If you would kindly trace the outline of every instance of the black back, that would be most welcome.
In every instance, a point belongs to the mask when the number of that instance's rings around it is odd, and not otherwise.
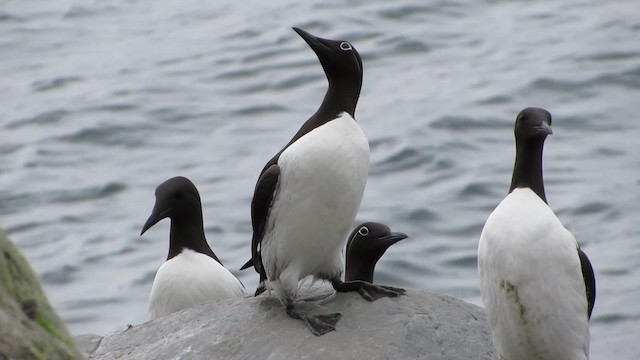
[[[334,119],[343,112],[348,112],[355,120],[355,111],[361,88],[363,71],[361,58],[357,51],[350,43],[340,40],[330,40],[317,37],[301,29],[292,28],[303,38],[316,54],[324,70],[329,83],[329,87],[319,108],[302,126],[290,141],[272,158],[268,161],[262,170],[255,188],[251,209],[253,234],[252,239],[252,259],[244,265],[243,269],[253,265],[255,269],[261,276],[261,282],[265,280],[266,276],[262,265],[260,248],[266,225],[267,219],[279,178],[280,170],[278,164],[278,160],[283,151],[300,138],[314,129]]]
[[[377,263],[388,247],[401,240],[407,238],[407,235],[402,233],[393,233],[388,226],[380,223],[372,222],[367,222],[357,226],[349,236],[346,249],[346,256],[345,281],[361,280],[372,283],[375,267]]]
[[[169,250],[167,260],[177,256],[185,248],[208,255],[220,263],[220,261],[209,246],[204,235],[203,219],[200,195],[195,186],[190,180],[184,177],[174,177],[160,184],[155,191],[156,200],[155,205],[150,216],[143,227],[141,234],[164,218],[171,218]]]
[[[514,131],[516,142],[516,157],[510,190],[511,193],[515,188],[530,188],[547,204],[542,171],[542,157],[544,141],[548,135],[552,134],[551,125],[552,120],[551,115],[546,109],[530,107],[521,111],[517,117]],[[596,287],[594,271],[586,254],[578,246],[577,253],[581,262],[581,268],[585,285],[588,304],[588,317],[590,318],[595,303],[596,293]]]

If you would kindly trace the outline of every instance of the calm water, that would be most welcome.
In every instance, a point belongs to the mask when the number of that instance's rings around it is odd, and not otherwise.
[[[0,11],[0,221],[40,275],[51,300],[74,334],[111,332],[147,320],[147,298],[156,269],[167,256],[168,222],[163,222],[140,238],[138,234],[153,205],[155,187],[170,176],[183,175],[192,179],[202,194],[208,240],[226,265],[253,291],[257,282],[256,273],[236,271],[249,256],[250,231],[249,206],[255,181],[263,164],[284,145],[319,104],[327,85],[315,55],[289,27],[298,25],[320,36],[351,40],[364,58],[365,80],[357,116],[372,145],[372,169],[358,220],[382,221],[412,237],[389,250],[378,266],[376,280],[395,285],[446,293],[480,305],[475,256],[479,234],[489,213],[503,199],[509,183],[514,154],[512,128],[516,114],[525,106],[542,106],[554,113],[554,135],[546,141],[545,176],[550,205],[578,239],[594,264],[598,283],[598,297],[592,321],[592,359],[640,359],[640,229],[640,118],[640,5],[635,1],[545,1],[541,2],[473,1],[354,1],[339,5],[319,1],[224,2],[204,1],[41,1],[3,0]]]

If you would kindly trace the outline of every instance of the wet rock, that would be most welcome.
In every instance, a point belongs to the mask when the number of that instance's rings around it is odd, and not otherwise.
[[[469,360],[496,359],[483,309],[451,297],[409,290],[405,296],[391,299],[386,298],[369,303],[356,294],[338,294],[320,304],[303,304],[302,309],[315,313],[341,312],[343,315],[335,330],[320,337],[313,336],[302,322],[288,318],[280,302],[264,293],[259,298],[232,299],[196,306],[157,320],[131,327],[126,330],[104,337],[89,358],[98,360],[117,359],[308,359],[427,359]]]

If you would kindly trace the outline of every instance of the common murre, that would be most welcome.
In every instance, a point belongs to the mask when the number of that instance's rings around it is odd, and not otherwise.
[[[171,219],[169,250],[167,258],[157,271],[150,294],[149,309],[151,319],[167,315],[191,306],[219,299],[245,296],[245,289],[241,282],[225,268],[207,243],[204,232],[201,202],[199,194],[193,183],[185,177],[174,177],[159,185],[155,191],[156,202],[152,212],[142,229],[141,235],[158,222],[167,217]]]
[[[349,42],[319,38],[299,28],[293,28],[317,54],[329,82],[329,87],[320,108],[302,126],[289,143],[265,165],[257,182],[252,203],[252,258],[243,268],[252,265],[285,306],[288,316],[304,321],[315,335],[320,335],[333,330],[341,314],[313,315],[294,310],[299,281],[308,276],[329,281],[337,292],[357,291],[370,302],[380,297],[401,295],[405,290],[386,286],[376,286],[364,281],[342,281],[344,262],[342,254],[350,227],[355,219],[365,188],[369,165],[369,144],[364,134],[354,119],[354,115],[362,84],[362,61],[357,51]]]
[[[525,108],[517,117],[515,125],[516,159],[509,193],[490,215],[481,234],[478,250],[478,265],[482,297],[495,346],[502,360],[587,360],[589,352],[589,323],[596,296],[595,277],[589,260],[579,247],[575,238],[562,224],[547,204],[542,173],[542,158],[544,141],[551,132],[551,113],[541,108]]]

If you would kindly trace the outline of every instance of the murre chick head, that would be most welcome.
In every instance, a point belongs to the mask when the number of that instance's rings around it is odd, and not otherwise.
[[[202,218],[201,201],[199,193],[195,186],[189,179],[180,176],[169,179],[158,186],[155,192],[156,201],[151,214],[142,229],[141,235],[154,225],[164,218],[171,218],[173,221],[177,221]]]
[[[398,232],[392,232],[389,227],[383,224],[375,222],[367,222],[357,226],[349,236],[346,249],[346,281],[361,280],[372,282],[374,269],[377,262],[390,246],[408,237],[406,234]]]

